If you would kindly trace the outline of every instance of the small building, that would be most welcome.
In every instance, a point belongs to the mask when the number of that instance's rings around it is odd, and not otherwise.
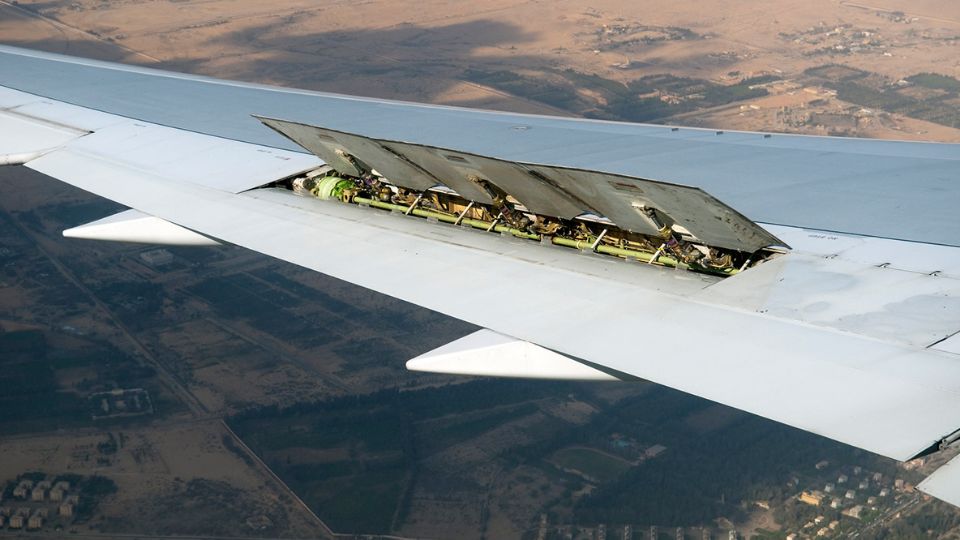
[[[822,460],[815,465],[816,470],[821,470],[829,466],[829,462],[825,460]]]
[[[0,516],[8,517],[11,516],[13,512],[11,507],[3,506],[5,507],[0,507]]]
[[[798,540],[798,534],[796,533],[791,533],[786,536],[785,540]]]
[[[855,498],[856,496],[856,491],[854,490],[848,490],[845,495],[845,498],[851,500]]]
[[[818,515],[814,520],[813,524],[817,525],[821,524],[826,518],[822,515]]]
[[[856,475],[860,475],[862,471],[862,467],[858,466],[855,466],[853,469],[853,474]]]
[[[857,505],[843,511],[842,514],[849,517],[856,519],[861,519],[861,514],[863,510],[863,506]]]
[[[847,483],[848,479],[847,475],[843,474],[842,474],[838,476],[837,484],[842,484]]]
[[[38,513],[31,515],[28,520],[27,525],[27,530],[35,530],[40,529],[43,525],[43,517]]]
[[[24,516],[17,514],[18,515],[11,516],[9,520],[9,527],[12,529],[22,529],[24,526]]]
[[[835,488],[835,484],[831,483],[827,483],[824,488],[824,492],[827,493],[831,493],[833,492]]]
[[[664,445],[656,444],[644,450],[644,456],[649,459],[654,458],[663,452],[667,449]]]
[[[870,496],[869,498],[868,496],[867,503],[869,505],[875,505],[877,502],[877,497],[875,496]]]
[[[824,496],[821,492],[817,491],[803,491],[799,497],[799,501],[812,506],[818,506],[822,503]]]
[[[902,463],[900,466],[906,470],[915,470],[923,466],[926,462],[925,458],[918,458]]]
[[[43,488],[45,490],[49,490],[52,486],[52,482],[48,480],[44,480],[37,483],[37,487]]]
[[[39,485],[33,489],[31,493],[31,500],[35,502],[41,502],[44,500],[46,492],[44,488]]]
[[[30,495],[34,485],[32,480],[22,480],[16,487],[13,492],[13,497],[21,499],[27,499]]]
[[[58,510],[58,514],[63,517],[69,517],[73,516],[74,510],[74,506],[70,503],[64,502],[59,505]]]
[[[839,525],[839,521],[835,520],[833,522],[832,520],[828,526],[828,527],[831,531],[836,530]]]
[[[62,501],[64,496],[64,492],[58,487],[54,487],[56,488],[51,489],[49,493],[49,497],[50,501],[54,502],[58,502]]]
[[[889,495],[889,490],[886,488],[882,488],[879,493],[880,498],[881,497],[885,497]]]
[[[156,267],[164,266],[173,262],[173,254],[165,249],[154,249],[152,250],[146,251],[140,254],[140,258],[145,262],[151,266]]]
[[[838,509],[842,507],[842,503],[841,499],[833,499],[830,504],[830,508],[834,509]]]
[[[882,473],[877,472],[872,475],[873,482],[878,483],[882,481],[883,477]]]
[[[858,488],[858,489],[863,490],[865,490],[869,488],[869,481],[865,480],[864,480],[859,483]]]

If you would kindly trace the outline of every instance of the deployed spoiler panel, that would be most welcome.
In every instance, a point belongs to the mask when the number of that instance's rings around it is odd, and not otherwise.
[[[513,198],[533,213],[568,219],[587,213],[608,219],[620,229],[647,235],[659,234],[664,226],[677,225],[704,244],[749,253],[771,246],[786,246],[784,242],[735,210],[698,188],[654,180],[566,167],[510,161],[454,150],[407,142],[383,140],[280,119],[258,117],[264,124],[319,156],[340,173],[353,176],[375,172],[396,185],[424,191],[430,179],[451,189],[470,201],[489,203],[499,194]]]

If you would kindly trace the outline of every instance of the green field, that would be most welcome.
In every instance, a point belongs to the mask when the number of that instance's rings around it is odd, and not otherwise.
[[[631,467],[629,463],[620,459],[589,448],[577,447],[570,447],[559,450],[551,457],[551,461],[562,468],[574,470],[604,483],[615,479]]]

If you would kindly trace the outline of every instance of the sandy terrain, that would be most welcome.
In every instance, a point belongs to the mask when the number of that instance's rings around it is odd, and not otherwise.
[[[311,518],[288,500],[263,473],[251,467],[235,451],[224,446],[230,435],[218,420],[140,429],[109,431],[122,443],[116,453],[104,453],[97,448],[107,438],[105,433],[80,432],[67,437],[62,434],[0,439],[0,480],[7,481],[26,471],[40,471],[52,475],[64,473],[107,476],[117,484],[118,492],[103,500],[97,519],[85,526],[77,526],[78,531],[181,533],[198,533],[193,522],[198,516],[191,513],[180,514],[184,522],[169,519],[169,499],[180,499],[179,505],[205,505],[217,503],[204,498],[217,496],[216,492],[208,493],[196,488],[215,486],[221,497],[226,493],[231,498],[218,511],[220,533],[259,536],[258,532],[245,527],[246,520],[263,514],[282,527],[271,532],[288,537],[314,537],[317,529]]]
[[[829,0],[780,0],[763,4],[742,0],[709,6],[696,2],[681,3],[602,1],[512,2],[493,0],[484,3],[371,1],[356,3],[280,0],[267,6],[254,0],[190,2],[97,1],[47,2],[25,0],[16,8],[0,9],[0,34],[5,42],[74,54],[95,56],[228,78],[388,98],[554,114],[576,113],[465,80],[466,69],[528,71],[549,81],[551,70],[568,69],[622,82],[661,72],[722,82],[757,74],[776,73],[790,80],[815,66],[836,62],[872,71],[893,80],[924,71],[960,76],[956,45],[960,30],[960,5],[933,0],[860,2]],[[763,101],[742,115],[738,107],[682,117],[683,123],[732,128],[798,131],[775,121],[776,103]],[[960,130],[914,121],[897,119],[861,126],[856,136],[960,140]],[[802,132],[819,134],[815,126]]]
[[[219,321],[201,320],[187,322],[167,330],[158,336],[159,344],[181,360],[190,371],[190,389],[210,411],[227,412],[238,410],[249,404],[291,403],[301,400],[327,394],[321,378],[292,363],[264,363],[263,355],[247,340],[227,331]]]

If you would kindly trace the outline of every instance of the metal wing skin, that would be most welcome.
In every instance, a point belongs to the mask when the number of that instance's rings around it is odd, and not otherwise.
[[[236,244],[475,324],[485,329],[411,361],[409,368],[449,373],[596,380],[647,379],[903,461],[953,444],[960,429],[960,182],[960,146],[727,132],[543,117],[411,104],[244,84],[0,47],[0,164],[23,165],[132,209],[67,232],[70,237],[189,245]],[[960,478],[951,462],[920,486],[933,495],[960,505]],[[510,212],[533,216],[539,229],[511,220]],[[562,234],[584,234],[590,241],[566,240]],[[315,197],[289,188],[309,184]],[[368,185],[381,186],[370,195],[354,193]],[[657,251],[638,256],[644,242]],[[701,252],[672,250],[673,242]]]

